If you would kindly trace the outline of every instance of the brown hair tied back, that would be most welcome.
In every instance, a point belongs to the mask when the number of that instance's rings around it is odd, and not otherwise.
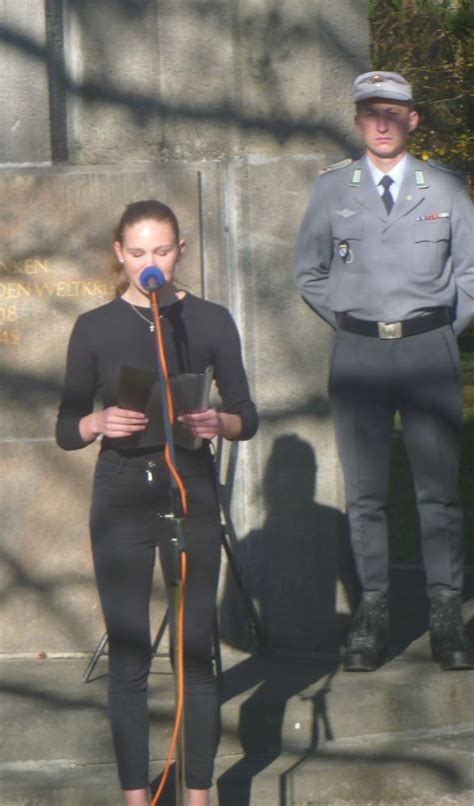
[[[155,199],[149,199],[130,203],[125,209],[115,230],[114,240],[123,245],[124,235],[125,229],[145,220],[154,220],[160,222],[168,222],[173,228],[177,242],[179,242],[179,225],[175,214],[171,208],[165,204]],[[114,255],[112,266],[112,272],[117,277],[117,282],[115,292],[116,297],[120,296],[125,292],[129,285],[123,266]]]

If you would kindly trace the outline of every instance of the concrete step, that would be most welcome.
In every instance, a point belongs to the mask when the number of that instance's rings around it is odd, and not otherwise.
[[[474,789],[474,671],[446,673],[430,660],[425,611],[417,608],[403,584],[405,598],[394,609],[397,621],[392,624],[394,651],[392,659],[374,674],[348,674],[341,671],[337,658],[275,654],[250,655],[223,647],[222,734],[216,769],[221,806],[294,806],[344,803],[409,802],[410,798],[454,796]],[[121,803],[106,713],[107,657],[100,659],[90,683],[81,682],[88,657],[50,658],[19,657],[0,659],[0,712],[2,719],[0,754],[0,804],[66,804],[117,804]],[[152,771],[159,774],[168,748],[174,714],[174,684],[167,658],[155,659],[150,682]],[[474,600],[465,603],[465,617],[472,637]]]
[[[379,735],[355,739],[325,742],[315,753],[283,753],[276,758],[270,755],[236,756],[219,755],[216,767],[217,786],[212,791],[212,806],[349,806],[353,804],[401,804],[421,806],[456,804],[472,805],[474,801],[474,723],[451,730],[405,733],[396,737]],[[65,760],[45,762],[15,762],[0,764],[0,805],[7,806],[118,806],[122,803],[113,764],[75,764]],[[159,806],[175,806],[172,790],[166,790]],[[158,773],[161,769],[161,762],[154,762],[151,769]]]
[[[223,755],[277,751],[301,752],[313,745],[315,735],[328,739],[340,739],[380,733],[397,733],[409,730],[441,728],[466,723],[474,713],[474,672],[443,672],[430,659],[428,638],[425,634],[376,672],[367,674],[348,674],[341,671],[337,659],[287,656],[248,655],[228,649],[223,651],[225,673],[222,693],[222,736],[220,751]],[[81,682],[87,658],[68,659],[7,659],[0,661],[1,686],[2,740],[0,762],[63,760],[88,764],[113,762],[113,755],[106,712],[107,658],[100,659],[90,683]],[[150,682],[151,746],[156,757],[164,758],[169,743],[174,715],[174,685],[168,661],[160,658],[154,661]]]
[[[465,724],[473,715],[474,673],[444,673],[428,660],[425,635],[403,654],[372,675],[344,675],[333,661],[307,658],[247,656],[227,650],[223,653],[225,668],[222,713],[223,731],[216,769],[221,806],[330,804],[353,798],[355,803],[367,803],[385,798],[436,795],[474,789],[474,724]],[[100,660],[95,679],[85,686],[81,681],[86,658],[41,660],[4,660],[0,663],[1,683],[2,743],[0,753],[0,805],[12,804],[120,804],[120,800],[105,709],[106,687],[106,659]],[[152,743],[153,771],[159,774],[167,749],[174,711],[173,684],[167,660],[155,660],[151,684]]]

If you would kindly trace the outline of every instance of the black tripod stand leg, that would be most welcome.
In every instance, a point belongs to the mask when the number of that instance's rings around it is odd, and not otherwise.
[[[259,616],[254,606],[252,601],[248,596],[244,586],[242,580],[238,567],[234,558],[230,544],[224,527],[222,527],[221,540],[230,567],[247,613],[248,620],[253,633],[259,647],[262,649],[266,647],[266,640]]]
[[[106,646],[108,641],[107,631],[103,636],[96,648],[96,649],[83,675],[82,682],[87,683],[99,659],[104,652]]]
[[[160,625],[157,632],[156,636],[152,645],[152,656],[158,655],[158,648],[164,635],[168,622],[169,609],[167,609],[164,615]],[[161,653],[163,657],[167,656],[166,653]]]
[[[219,437],[215,454],[214,466],[217,494],[222,515],[221,530],[221,543],[224,549],[234,579],[246,611],[249,624],[254,638],[259,648],[264,649],[267,644],[260,618],[251,599],[247,594],[236,562],[233,555],[229,534],[233,532],[230,510],[232,491],[237,459],[238,442],[231,443],[230,456],[224,483],[220,482],[223,453],[224,438]]]

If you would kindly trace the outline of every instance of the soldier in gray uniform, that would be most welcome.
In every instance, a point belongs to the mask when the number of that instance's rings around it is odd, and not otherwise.
[[[385,660],[389,643],[387,603],[388,571],[387,499],[394,414],[400,412],[405,443],[413,474],[421,529],[423,558],[431,607],[430,626],[432,656],[445,669],[474,668],[474,652],[464,630],[461,611],[463,576],[462,517],[458,486],[462,408],[462,382],[456,337],[474,316],[474,213],[463,178],[449,168],[415,159],[407,153],[407,143],[418,122],[409,84],[398,73],[372,72],[361,75],[355,80],[356,126],[367,148],[363,158],[331,166],[317,181],[299,233],[296,250],[296,284],[305,301],[336,330],[330,365],[329,389],[345,486],[352,545],[363,594],[343,656],[346,671],[371,671]]]

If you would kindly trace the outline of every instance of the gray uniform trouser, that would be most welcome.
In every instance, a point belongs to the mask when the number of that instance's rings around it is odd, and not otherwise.
[[[462,382],[457,343],[450,325],[427,333],[393,340],[356,335],[340,330],[336,332],[330,367],[329,390],[345,483],[347,511],[351,529],[351,539],[360,582],[364,590],[386,592],[388,585],[388,548],[387,505],[394,413],[400,411],[405,444],[413,475],[421,530],[423,559],[427,575],[428,593],[440,585],[461,591],[463,574],[462,514],[458,486],[462,417]]]

